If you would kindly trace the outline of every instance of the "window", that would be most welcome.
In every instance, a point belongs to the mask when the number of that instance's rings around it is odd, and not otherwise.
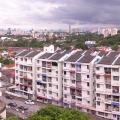
[[[56,85],[56,89],[58,89],[58,85]]]
[[[112,71],[115,72],[119,72],[119,68],[113,68]]]
[[[100,84],[97,84],[97,88],[100,88]]]
[[[40,89],[38,89],[38,92],[40,92]]]
[[[87,103],[90,103],[90,101],[87,101]]]
[[[90,95],[90,93],[91,92],[87,91],[87,95]]]
[[[56,93],[56,96],[58,96],[58,93]]]
[[[79,98],[76,100],[81,101],[82,101],[82,98]]]
[[[96,97],[100,97],[100,94],[99,93],[95,94],[98,96]]]
[[[67,98],[67,96],[68,95],[64,94],[64,98]]]
[[[119,81],[119,76],[113,76],[113,80],[118,81]]]
[[[87,83],[88,88],[90,84],[87,82]]]
[[[57,66],[59,65],[55,62],[52,62],[52,66]]]
[[[87,65],[87,69],[89,69],[89,65]]]
[[[26,63],[27,62],[27,58],[25,58]]]
[[[58,81],[58,78],[56,78],[56,81]]]
[[[66,71],[64,71],[64,75],[66,75]]]
[[[111,89],[111,85],[110,84],[106,84],[106,89]]]
[[[64,90],[67,90],[67,87],[64,87]]]
[[[39,60],[37,60],[37,63],[39,63]]]
[[[51,70],[48,70],[48,72],[51,72]]]
[[[53,84],[49,83],[49,87],[52,87],[52,85]]]
[[[52,91],[49,91],[49,94],[52,94]]]
[[[75,99],[75,96],[72,96],[72,99]]]
[[[37,70],[40,70],[40,67],[37,67]]]
[[[100,70],[100,68],[98,67],[96,67],[96,70]]]
[[[97,74],[96,79],[100,79],[100,75],[98,75]]]
[[[66,63],[64,63],[64,67],[66,67]]]
[[[23,61],[23,58],[21,58],[21,61]]]
[[[74,68],[75,68],[75,64],[71,64],[71,67]]]
[[[97,105],[101,106],[100,105],[100,101],[97,101]]]
[[[37,75],[38,79],[40,76],[38,73]]]
[[[64,79],[64,82],[67,82],[67,79]]]
[[[89,75],[87,75],[87,78],[89,78]]]
[[[72,80],[72,83],[75,84],[75,80]]]

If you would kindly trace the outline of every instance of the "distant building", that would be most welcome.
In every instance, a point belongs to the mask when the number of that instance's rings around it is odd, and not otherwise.
[[[112,36],[117,35],[118,29],[116,28],[101,28],[103,29],[99,29],[98,32],[99,34],[103,34],[105,38],[106,37],[110,35]]]
[[[96,43],[96,41],[85,41],[85,45],[88,47],[93,47]]]

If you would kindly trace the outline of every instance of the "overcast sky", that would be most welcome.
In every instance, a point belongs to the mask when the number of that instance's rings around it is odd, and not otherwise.
[[[120,0],[0,0],[0,27],[20,27],[39,28],[49,28],[53,29],[64,28],[68,27],[68,24],[75,26],[79,25],[84,26],[104,25],[114,25],[118,26],[120,23]]]

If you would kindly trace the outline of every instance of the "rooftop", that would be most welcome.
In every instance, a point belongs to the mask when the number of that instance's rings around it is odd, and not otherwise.
[[[77,51],[77,52],[70,56],[66,61],[69,62],[76,62],[82,55],[83,51]]]
[[[47,53],[43,54],[43,55],[38,58],[40,59],[46,59],[53,55],[53,53]]]
[[[24,51],[23,51],[20,53],[15,56],[18,56],[23,57],[29,53],[31,51],[26,50]]]
[[[120,65],[120,57],[115,61],[114,65]]]
[[[85,54],[78,62],[83,63],[89,63],[96,57],[89,54]]]
[[[49,60],[59,60],[60,59],[65,55],[71,52],[73,50],[66,50],[64,51],[60,52],[62,51],[60,51],[55,54],[51,57],[50,56]]]
[[[24,57],[33,57],[40,53],[40,51],[33,51],[31,52]]]
[[[116,58],[119,54],[119,52],[109,52],[107,55],[102,58],[98,64],[101,64],[112,65],[112,64]]]

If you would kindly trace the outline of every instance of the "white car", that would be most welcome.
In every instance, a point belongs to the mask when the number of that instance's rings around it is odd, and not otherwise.
[[[24,104],[34,105],[35,104],[34,101],[30,100],[28,100],[24,102],[26,103]]]

